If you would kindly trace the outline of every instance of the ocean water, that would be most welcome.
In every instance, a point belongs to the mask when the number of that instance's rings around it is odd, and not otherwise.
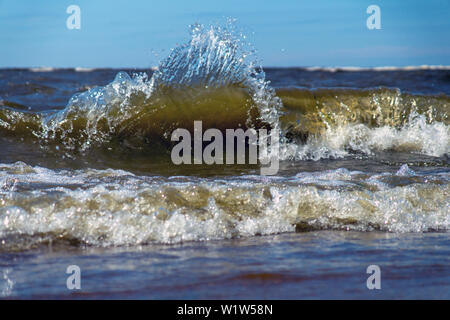
[[[450,67],[430,66],[395,68],[261,68],[255,52],[242,35],[229,28],[194,25],[188,42],[173,49],[157,68],[137,70],[33,68],[35,69],[0,69],[0,298],[11,298],[293,299],[328,298],[450,298]],[[259,165],[174,165],[171,160],[171,133],[179,127],[192,131],[195,120],[202,120],[203,129],[267,128],[280,130],[280,169],[276,175],[262,176]],[[81,290],[68,290],[66,268],[72,264],[81,268]],[[366,285],[368,265],[381,267],[381,290],[369,290]]]

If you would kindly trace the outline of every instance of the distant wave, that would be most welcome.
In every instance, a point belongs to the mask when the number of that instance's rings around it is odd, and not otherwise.
[[[317,66],[311,67],[307,67],[301,68],[310,71],[322,71],[331,72],[346,71],[350,72],[367,71],[406,71],[429,70],[450,70],[450,66],[440,65],[422,65],[418,66],[406,66],[400,67],[392,66],[370,67],[358,67],[354,66],[340,67],[321,67]]]
[[[49,67],[35,67],[33,68],[29,68],[28,70],[32,72],[52,72],[56,70],[57,70],[57,68]]]
[[[90,72],[96,70],[95,68],[89,68],[77,67],[73,69],[77,72]]]

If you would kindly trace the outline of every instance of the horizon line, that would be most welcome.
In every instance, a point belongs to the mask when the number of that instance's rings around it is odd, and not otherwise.
[[[450,70],[450,65],[429,65],[424,64],[420,65],[393,66],[391,65],[381,66],[364,67],[354,66],[282,66],[260,66],[264,69],[302,69],[308,71],[326,71],[330,72],[343,71],[404,71],[427,70]],[[25,70],[35,72],[50,72],[58,70],[73,70],[79,72],[89,72],[97,70],[122,70],[126,69],[145,70],[150,70],[154,71],[158,70],[158,66],[144,67],[134,67],[130,66],[114,67],[61,67],[39,66],[17,67],[6,67],[0,66],[0,70]]]

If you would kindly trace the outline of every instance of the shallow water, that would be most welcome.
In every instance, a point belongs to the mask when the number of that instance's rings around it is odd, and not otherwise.
[[[234,34],[222,30],[196,27],[189,42],[175,49],[155,70],[9,69],[0,69],[0,295],[5,298],[413,298],[449,298],[450,155],[450,69],[443,67],[383,69],[257,68]],[[281,130],[280,169],[275,176],[260,176],[260,165],[174,165],[170,158],[172,130],[180,127],[192,131],[194,120],[203,120],[203,128],[231,129],[261,128]],[[67,266],[76,264],[82,269],[82,290],[73,293],[65,287]],[[382,290],[367,290],[365,269],[373,263],[382,269]]]
[[[398,234],[379,232],[316,231],[305,233],[295,233],[219,241],[195,242],[173,245],[157,245],[120,248],[85,248],[52,246],[37,250],[18,253],[5,253],[0,256],[4,283],[0,288],[3,297],[34,299],[98,299],[323,299],[450,299],[449,252],[449,236],[444,233],[416,233]],[[81,268],[81,290],[69,291],[66,287],[66,267],[74,264]],[[381,290],[368,290],[366,284],[368,276],[365,269],[372,264],[379,264],[381,272]]]

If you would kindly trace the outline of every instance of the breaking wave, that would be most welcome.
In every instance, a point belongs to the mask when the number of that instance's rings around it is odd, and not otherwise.
[[[393,173],[370,173],[340,169],[309,173],[305,172],[285,177],[240,176],[220,179],[214,178],[140,176],[121,170],[51,170],[18,162],[10,165],[0,165],[0,234],[1,250],[9,250],[29,248],[40,244],[56,243],[83,244],[100,246],[119,245],[136,245],[150,243],[176,243],[186,241],[220,239],[325,229],[370,231],[375,230],[398,232],[446,231],[450,229],[450,176],[448,172],[428,174],[418,174],[405,165]]]
[[[120,71],[110,84],[73,95],[63,111],[29,112],[27,108],[4,100],[0,101],[0,134],[25,140],[37,141],[41,146],[56,145],[58,149],[84,151],[97,148],[112,150],[123,147],[134,150],[149,150],[156,144],[169,148],[171,133],[177,128],[184,128],[193,131],[193,120],[203,120],[203,129],[252,128],[267,127],[283,129],[281,159],[313,159],[340,158],[359,154],[370,155],[382,151],[410,152],[439,157],[444,156],[450,152],[450,134],[448,114],[450,107],[450,97],[443,95],[415,95],[402,92],[398,89],[380,88],[364,89],[325,89],[309,90],[297,88],[272,88],[258,62],[254,50],[243,35],[230,24],[224,27],[192,25],[190,41],[172,50],[148,78],[146,73],[130,75]]]
[[[450,66],[444,65],[422,65],[418,66],[410,66],[398,67],[394,66],[372,67],[356,67],[352,66],[344,67],[322,67],[318,66],[312,67],[306,67],[305,70],[312,71],[322,71],[329,72],[348,71],[352,72],[367,71],[407,71],[430,70],[450,70]]]
[[[450,176],[448,169],[450,146],[449,110],[450,97],[443,95],[412,94],[395,88],[380,87],[363,89],[341,88],[324,89],[272,88],[256,58],[255,51],[231,24],[223,27],[194,25],[188,42],[177,47],[152,72],[135,74],[119,72],[111,83],[73,95],[64,109],[34,113],[26,106],[0,98],[0,146],[1,152],[0,177],[0,251],[22,250],[43,244],[130,245],[221,239],[321,229],[402,232],[450,231]],[[155,157],[139,152],[149,150],[166,155],[171,148],[170,134],[177,128],[185,128],[193,132],[194,120],[202,120],[202,129],[273,128],[281,131],[281,173],[277,176],[264,177],[249,174],[257,171],[246,167],[241,171],[223,167],[209,172],[201,167],[197,177],[193,168],[176,170],[168,166],[164,157]],[[20,92],[52,94],[53,87],[40,84],[19,85]],[[377,156],[368,161],[358,161],[385,152],[394,155],[396,163],[386,165]],[[339,168],[346,160],[311,162],[297,160],[335,159],[354,156],[345,166],[353,168],[356,163],[359,171]],[[80,154],[80,161],[64,162],[66,158],[75,159]]]

